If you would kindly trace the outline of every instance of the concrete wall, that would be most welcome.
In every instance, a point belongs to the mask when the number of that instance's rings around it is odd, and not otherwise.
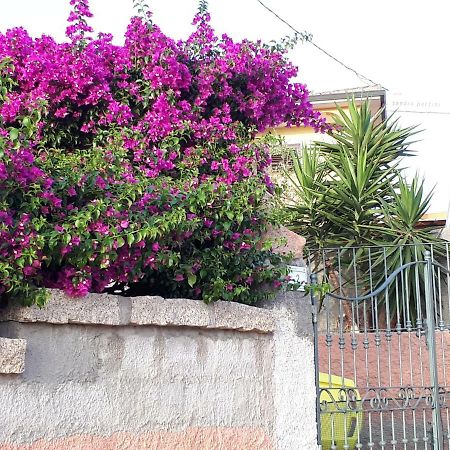
[[[229,450],[276,449],[291,450],[316,449],[315,399],[313,349],[309,302],[298,293],[284,293],[264,309],[223,302],[207,305],[193,300],[146,297],[128,299],[115,296],[92,295],[82,300],[69,299],[56,290],[45,309],[29,308],[10,309],[0,313],[0,336],[6,338],[0,348],[0,366],[5,367],[0,377],[0,450],[97,449],[223,449]]]

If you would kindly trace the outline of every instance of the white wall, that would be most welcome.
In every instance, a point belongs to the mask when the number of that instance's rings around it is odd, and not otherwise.
[[[412,177],[416,171],[425,177],[425,185],[428,192],[435,187],[434,194],[429,213],[447,213],[450,201],[450,138],[449,134],[450,128],[450,101],[446,98],[447,94],[443,92],[442,95],[422,93],[403,93],[387,92],[387,108],[388,114],[393,113],[399,118],[399,123],[403,126],[418,125],[418,129],[423,130],[416,138],[421,141],[415,143],[411,146],[416,152],[416,156],[408,158],[404,161],[404,165],[409,167],[408,174]]]

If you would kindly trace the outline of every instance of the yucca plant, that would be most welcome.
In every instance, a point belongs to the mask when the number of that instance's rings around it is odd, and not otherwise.
[[[360,245],[366,242],[369,231],[366,226],[374,223],[379,218],[382,201],[389,201],[397,184],[400,160],[403,156],[412,155],[409,146],[412,142],[411,138],[417,133],[415,127],[400,129],[393,117],[381,122],[382,111],[372,114],[368,100],[358,107],[353,99],[349,105],[349,116],[337,105],[338,114],[332,116],[337,128],[332,133],[335,142],[316,142],[311,146],[302,150],[300,154],[294,150],[292,155],[294,166],[294,174],[286,173],[298,195],[297,201],[288,205],[288,209],[293,217],[291,224],[292,229],[305,233],[310,245],[316,248],[345,245]],[[320,231],[313,227],[313,223],[320,223]],[[306,211],[310,216],[309,220],[305,215]]]
[[[305,147],[298,152],[292,152],[293,168],[292,173],[288,170],[284,171],[290,183],[291,193],[289,197],[287,211],[291,228],[296,231],[303,230],[309,244],[319,247],[332,232],[333,224],[327,217],[330,208],[331,198],[326,198],[330,190],[329,177],[329,168],[320,157],[320,153],[314,147],[308,148]],[[328,211],[323,208],[328,208]]]
[[[338,106],[338,114],[333,116],[336,126],[332,134],[333,142],[316,142],[311,146],[292,153],[294,171],[286,173],[297,196],[295,201],[289,201],[286,207],[290,218],[289,227],[306,237],[315,267],[324,271],[325,277],[335,289],[345,287],[346,274],[342,266],[358,276],[358,282],[362,284],[365,291],[376,288],[401,264],[420,259],[428,244],[432,244],[437,258],[443,251],[442,241],[430,233],[431,229],[418,229],[417,224],[428,208],[432,194],[425,195],[422,180],[416,175],[410,184],[404,178],[400,164],[403,157],[412,155],[410,148],[417,131],[415,127],[399,128],[396,120],[391,117],[381,121],[382,110],[372,114],[369,101],[365,101],[358,107],[354,98],[349,104],[349,114]],[[402,285],[408,292],[403,292],[401,302],[388,290],[386,295],[379,298],[386,304],[376,306],[387,317],[395,309],[397,314],[404,314],[405,307],[412,316],[417,316],[417,285],[422,285],[422,278],[414,268],[402,277]],[[334,255],[338,257],[340,268],[337,267],[336,258],[331,257],[324,259],[322,249],[335,248]]]
[[[397,188],[393,189],[391,201],[382,201],[382,219],[380,224],[371,226],[371,234],[368,241],[372,245],[370,256],[366,248],[361,250],[359,256],[361,262],[362,278],[366,285],[379,286],[384,282],[386,275],[392,273],[396,268],[409,263],[423,260],[425,251],[431,251],[433,258],[438,260],[445,256],[446,247],[444,242],[433,233],[432,226],[425,229],[417,228],[418,223],[428,209],[432,198],[432,192],[425,194],[424,187],[424,181],[416,174],[410,184],[400,173],[397,182]],[[417,319],[425,306],[422,301],[425,282],[424,277],[423,265],[415,265],[404,269],[398,281],[387,289],[379,299],[380,311],[387,319],[386,323],[397,321],[399,317],[403,316],[405,322]]]

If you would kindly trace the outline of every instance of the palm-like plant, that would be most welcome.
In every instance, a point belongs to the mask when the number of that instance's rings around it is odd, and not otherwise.
[[[315,142],[312,147],[304,149],[300,154],[293,151],[294,175],[287,173],[298,195],[298,201],[287,206],[293,217],[291,227],[306,234],[312,246],[318,248],[343,245],[360,245],[366,242],[369,232],[367,225],[373,224],[379,216],[382,202],[389,202],[397,185],[400,159],[413,153],[408,148],[411,143],[411,137],[418,132],[413,127],[398,129],[397,122],[390,118],[385,121],[380,121],[382,111],[372,114],[369,102],[365,102],[358,108],[354,100],[349,103],[349,116],[338,106],[338,114],[332,116],[337,128],[332,134],[334,142]],[[325,230],[310,226],[309,221],[320,224]],[[310,218],[304,216],[308,212]]]
[[[420,259],[426,247],[425,243],[434,245],[435,256],[439,256],[443,250],[442,241],[426,230],[417,228],[417,224],[430,205],[431,194],[425,195],[422,181],[417,175],[410,184],[404,179],[400,165],[402,157],[411,155],[410,144],[417,131],[415,127],[399,128],[397,122],[391,117],[381,121],[382,110],[372,114],[369,101],[363,102],[359,108],[353,99],[349,105],[349,115],[338,106],[338,113],[333,117],[336,127],[332,134],[333,142],[317,142],[300,152],[293,152],[293,173],[286,172],[297,195],[296,201],[287,204],[290,217],[290,227],[306,237],[316,265],[321,267],[335,288],[342,288],[342,283],[336,285],[345,275],[332,258],[325,261],[321,250],[328,248],[341,248],[337,253],[340,266],[344,265],[354,273],[358,273],[358,279],[367,291],[380,285],[390,273],[402,264]],[[379,300],[385,304],[388,316],[395,305],[398,313],[402,314],[405,306],[412,315],[417,316],[417,295],[410,295],[417,290],[417,270],[411,269],[402,279],[407,281],[403,288],[408,290],[408,300],[391,306],[389,292]]]
[[[288,169],[285,172],[290,182],[293,193],[288,201],[288,208],[287,206],[290,227],[295,231],[304,230],[304,235],[309,243],[315,246],[319,247],[332,232],[333,224],[327,217],[328,211],[323,208],[329,207],[331,198],[327,197],[330,190],[330,185],[328,177],[330,171],[315,147],[301,149],[300,153],[292,152],[293,166],[293,174]],[[301,202],[296,200],[301,198]]]
[[[382,202],[382,219],[378,225],[371,226],[370,244],[374,246],[369,257],[367,250],[362,249],[360,256],[362,265],[365,269],[362,279],[367,283],[371,275],[372,287],[382,284],[386,277],[386,273],[390,273],[399,266],[422,260],[426,250],[431,251],[433,258],[439,259],[445,256],[445,243],[432,232],[434,228],[419,229],[417,225],[429,207],[432,196],[432,192],[425,194],[423,180],[416,174],[411,183],[407,182],[403,176],[399,175],[397,182],[397,188],[393,190],[391,200]],[[397,284],[390,286],[379,299],[384,307],[383,314],[391,320],[395,318],[396,313],[412,320],[419,317],[419,310],[423,306],[421,300],[425,283],[423,268],[416,265],[407,268],[402,272],[400,280]]]

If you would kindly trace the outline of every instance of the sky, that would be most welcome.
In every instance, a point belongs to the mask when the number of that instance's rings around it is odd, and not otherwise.
[[[448,17],[450,12],[450,2],[443,0],[422,1],[414,0],[379,0],[375,2],[363,2],[359,0],[347,0],[341,1],[263,0],[263,2],[299,30],[311,33],[315,42],[338,59],[387,89],[387,110],[413,111],[399,113],[401,125],[418,125],[423,132],[418,143],[413,145],[418,155],[405,162],[411,173],[417,170],[426,177],[427,190],[436,185],[431,212],[446,211],[450,200],[450,140],[447,132],[450,128],[450,78]],[[209,0],[212,24],[218,33],[226,33],[236,39],[248,38],[269,41],[293,33],[289,28],[266,10],[255,0]],[[65,20],[69,12],[69,0],[0,0],[0,33],[13,26],[24,26],[32,35],[49,34],[59,39],[64,39]],[[307,42],[299,45],[290,53],[291,60],[299,67],[299,80],[306,83],[312,92],[317,92],[361,86],[368,84],[320,52]],[[191,22],[198,4],[197,0],[149,0],[148,4],[154,15],[154,20],[164,32],[175,38],[185,38],[192,30]],[[117,43],[121,42],[127,24],[133,13],[132,0],[90,0],[91,7],[94,17],[91,22],[96,31],[109,32],[113,34]]]

